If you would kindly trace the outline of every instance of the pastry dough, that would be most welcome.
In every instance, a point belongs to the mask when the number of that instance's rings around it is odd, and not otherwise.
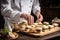
[[[9,32],[9,36],[13,39],[14,39],[18,38],[18,34],[15,32],[11,33],[13,32]]]
[[[18,24],[20,31],[23,31],[31,33],[43,32],[43,31],[47,30],[51,31],[49,29],[55,28],[53,27],[59,25],[55,23],[55,24],[50,25],[49,22],[45,22],[41,23],[41,22],[31,24],[33,25],[28,25],[27,21],[23,21],[19,24]],[[18,26],[16,24],[13,25]]]
[[[49,25],[49,22],[42,22],[44,23],[42,24]]]
[[[53,27],[58,27],[58,24],[56,23],[51,24],[55,26]]]

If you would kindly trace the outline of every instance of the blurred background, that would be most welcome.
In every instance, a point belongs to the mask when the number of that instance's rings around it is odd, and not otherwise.
[[[58,0],[40,0],[40,5],[42,9],[41,8],[42,12],[42,13],[44,17],[44,21],[50,21],[54,18],[56,17],[60,18],[60,1]]]

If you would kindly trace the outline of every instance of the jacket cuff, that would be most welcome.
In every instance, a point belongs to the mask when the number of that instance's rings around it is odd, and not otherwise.
[[[18,22],[20,18],[21,12],[17,11],[13,11],[10,16],[11,20],[16,21],[14,22]]]
[[[41,11],[40,8],[41,7],[35,7],[33,10],[34,15],[37,11]]]

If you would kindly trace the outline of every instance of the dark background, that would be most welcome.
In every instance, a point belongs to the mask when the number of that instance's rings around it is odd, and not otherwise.
[[[1,14],[1,4],[3,0],[0,0],[0,29],[4,28],[4,20],[2,15]]]
[[[58,0],[40,0],[40,4],[42,5],[40,5],[42,8],[42,13],[44,17],[44,21],[49,21],[50,22],[53,18],[57,17],[60,18],[60,1]]]
[[[60,18],[60,1],[58,0],[39,0],[41,8],[41,12],[44,18],[43,22],[44,21],[48,21],[51,22],[52,19],[56,17]],[[4,25],[4,20],[2,15],[1,14],[0,12],[0,29],[5,27],[3,27]],[[7,3],[5,0],[1,0],[0,3],[1,4],[2,2]],[[0,7],[1,9],[1,6]],[[0,11],[1,13],[1,10]]]

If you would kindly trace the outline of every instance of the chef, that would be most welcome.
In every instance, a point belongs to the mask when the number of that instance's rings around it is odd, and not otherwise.
[[[11,23],[12,22],[16,22],[18,24],[23,20],[27,20],[28,21],[28,25],[29,23],[30,25],[34,23],[34,18],[31,14],[30,16],[31,12],[31,10],[32,10],[34,14],[37,18],[37,20],[41,22],[43,19],[43,17],[41,13],[39,12],[41,12],[41,8],[39,4],[39,0],[4,0],[7,2],[0,5],[2,5],[1,11],[3,16],[4,16],[5,22],[5,27],[9,27],[7,28],[11,31],[9,32],[12,32]]]

